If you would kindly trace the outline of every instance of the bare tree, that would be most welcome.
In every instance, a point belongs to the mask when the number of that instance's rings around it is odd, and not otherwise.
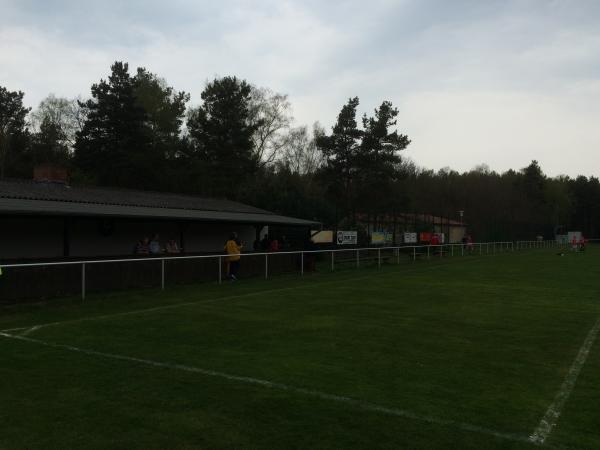
[[[324,163],[325,159],[323,154],[318,148],[315,142],[316,137],[324,134],[324,130],[318,122],[315,122],[311,133],[306,125],[290,129],[284,145],[281,157],[281,161],[284,166],[293,173],[297,173],[303,175],[310,175],[315,173]]]
[[[254,150],[254,156],[260,166],[264,166],[272,163],[277,160],[279,155],[286,144],[287,136],[293,120],[291,113],[291,106],[287,95],[276,93],[267,88],[253,87],[249,106],[250,110],[251,123],[259,125],[253,136]]]
[[[37,109],[30,114],[30,122],[32,127],[32,131],[39,132],[43,123],[51,124],[59,130],[63,140],[63,144],[71,150],[75,142],[77,134],[82,128],[86,118],[86,110],[80,106],[80,100],[57,97],[53,94],[50,95],[41,101]]]

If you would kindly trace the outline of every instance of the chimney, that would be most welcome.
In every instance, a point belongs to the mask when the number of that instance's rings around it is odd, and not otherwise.
[[[50,164],[41,164],[34,167],[33,174],[33,179],[35,182],[46,183],[50,183],[62,185],[68,185],[69,181],[69,176],[68,172],[66,168],[61,166]]]

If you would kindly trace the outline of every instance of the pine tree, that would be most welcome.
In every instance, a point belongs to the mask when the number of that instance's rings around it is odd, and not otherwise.
[[[225,77],[216,79],[208,83],[201,95],[204,104],[191,112],[187,124],[193,145],[192,157],[198,166],[204,168],[198,175],[206,179],[202,186],[207,194],[237,197],[241,185],[256,172],[259,164],[253,152],[253,135],[261,123],[251,120],[249,107],[251,88],[249,84],[234,77]]]
[[[77,139],[75,146],[75,162],[77,167],[88,177],[100,185],[105,185],[137,188],[156,189],[160,184],[164,158],[151,144],[151,131],[147,124],[147,115],[141,105],[136,100],[135,90],[136,86],[135,79],[130,76],[127,63],[117,62],[111,66],[111,74],[107,80],[102,80],[91,88],[93,98],[81,104],[87,111],[87,119]]]
[[[359,168],[357,164],[357,157],[363,132],[357,128],[356,111],[359,104],[358,96],[348,100],[347,104],[342,107],[331,135],[322,135],[317,137],[316,142],[317,146],[326,158],[326,165],[323,170],[322,177],[335,204],[338,218],[348,218],[354,202],[354,189]]]
[[[10,91],[0,85],[0,180],[6,176],[31,176],[31,162],[28,153],[28,132],[26,128],[26,118],[31,108],[23,107],[23,101],[24,93],[20,91],[16,92]]]

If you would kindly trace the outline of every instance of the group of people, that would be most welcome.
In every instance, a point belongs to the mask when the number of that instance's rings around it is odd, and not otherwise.
[[[179,246],[176,241],[172,239],[167,241],[163,247],[158,234],[154,234],[151,238],[145,237],[137,242],[134,248],[134,254],[143,255],[176,254],[181,253],[182,250]],[[232,232],[225,244],[224,249],[227,254],[225,261],[225,268],[226,278],[232,280],[237,280],[240,264],[241,255],[243,244],[236,233]],[[287,248],[287,242],[284,235],[279,239],[270,239],[266,233],[262,240],[255,242],[255,250],[274,252]]]
[[[168,240],[164,246],[161,243],[158,234],[154,234],[151,238],[145,237],[137,242],[134,248],[134,254],[144,255],[173,254],[177,254],[181,253],[181,249],[175,240],[173,239]]]
[[[270,239],[266,233],[261,240],[257,239],[254,243],[254,251],[271,252],[275,252],[287,249],[289,245],[285,235],[283,235],[279,238],[274,238]]]

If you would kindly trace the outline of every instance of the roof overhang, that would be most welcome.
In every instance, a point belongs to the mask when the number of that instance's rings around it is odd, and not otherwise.
[[[58,201],[0,198],[0,214],[31,215],[60,216],[77,216],[115,218],[158,219],[188,220],[195,221],[218,222],[226,222],[296,226],[317,226],[319,222],[300,219],[273,214],[245,213],[203,210],[114,205],[87,203],[64,202]]]

